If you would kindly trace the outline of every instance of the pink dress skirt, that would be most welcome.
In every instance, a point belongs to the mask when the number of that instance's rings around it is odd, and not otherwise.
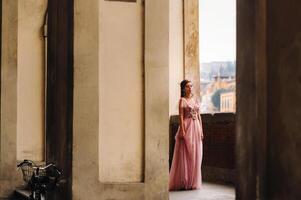
[[[169,190],[183,190],[200,189],[202,183],[201,168],[203,148],[201,134],[202,136],[202,127],[201,123],[195,113],[199,114],[199,101],[193,101],[190,103],[183,98],[181,108],[183,108],[184,118],[184,129],[186,133],[184,137],[185,138],[181,138],[180,127],[179,128],[175,138],[176,140],[172,163],[170,174]]]

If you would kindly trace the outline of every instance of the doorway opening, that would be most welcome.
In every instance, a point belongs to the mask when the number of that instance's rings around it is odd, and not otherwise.
[[[184,0],[184,40],[185,78],[190,79],[194,83],[196,96],[200,96],[201,108],[201,115],[204,135],[203,146],[202,174],[203,186],[200,191],[170,192],[170,200],[203,198],[210,199],[235,199],[236,165],[235,151],[236,141],[236,46],[236,0],[221,1],[217,0],[198,0],[189,2]],[[171,119],[170,132],[173,139],[178,126],[178,121],[176,117]],[[173,152],[174,142],[170,141],[171,152]],[[197,40],[195,33],[197,32]],[[191,47],[196,46],[196,48]]]

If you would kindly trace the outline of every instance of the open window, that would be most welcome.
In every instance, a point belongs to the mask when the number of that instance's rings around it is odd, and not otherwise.
[[[221,1],[217,0],[199,0],[199,45],[200,51],[199,55],[200,63],[200,81],[201,89],[200,87],[201,97],[201,113],[207,113],[230,112],[235,113],[236,109],[236,1],[234,0]]]
[[[209,193],[218,195],[215,198],[228,199],[235,199],[234,185],[236,178],[236,159],[235,155],[236,137],[236,122],[235,118],[236,106],[236,0],[221,1],[217,0],[184,0],[184,78],[192,81],[194,85],[194,95],[200,98],[201,102],[201,115],[204,134],[202,172],[204,188],[211,188],[212,192],[206,189],[197,194],[205,198]],[[170,147],[173,148],[173,139],[178,127],[177,115],[171,118],[171,132]],[[171,192],[171,199],[175,199],[177,194]],[[222,184],[224,185],[207,185],[208,182]],[[225,186],[226,190],[221,189]]]

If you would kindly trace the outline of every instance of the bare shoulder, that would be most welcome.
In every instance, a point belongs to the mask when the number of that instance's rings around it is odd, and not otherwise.
[[[182,107],[185,101],[185,98],[183,97],[182,96],[179,100],[179,105]]]
[[[180,102],[186,102],[186,101],[185,97],[181,97],[179,101]]]

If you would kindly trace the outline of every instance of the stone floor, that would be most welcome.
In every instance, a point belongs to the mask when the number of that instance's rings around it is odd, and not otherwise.
[[[211,183],[203,183],[203,187],[199,190],[183,191],[170,192],[170,200],[235,200],[235,190],[234,186],[222,185],[215,184]]]

